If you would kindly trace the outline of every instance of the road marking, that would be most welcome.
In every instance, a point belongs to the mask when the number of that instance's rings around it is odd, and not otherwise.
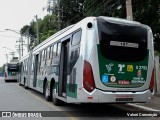
[[[27,91],[24,89],[23,89],[25,92],[31,95],[42,102],[46,104],[50,107],[57,111],[63,111],[63,110],[55,106],[55,105],[48,102],[44,100],[35,94],[32,93]],[[75,117],[70,117],[71,120],[80,120]],[[66,115],[70,116],[74,116],[73,115],[69,113],[68,114],[66,110]],[[20,87],[17,83],[16,85],[21,88],[23,87]],[[31,90],[32,90],[32,89],[31,88]]]
[[[146,111],[147,111],[160,112],[160,110],[155,109],[143,106],[135,104],[129,103],[128,104],[128,105],[134,107],[145,110]]]

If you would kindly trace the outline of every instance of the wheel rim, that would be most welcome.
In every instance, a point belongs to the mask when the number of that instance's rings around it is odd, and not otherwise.
[[[54,101],[56,97],[55,98],[56,94],[56,90],[54,86],[53,85],[52,96]]]
[[[49,94],[48,91],[48,85],[47,86],[46,84],[45,95],[47,98]]]

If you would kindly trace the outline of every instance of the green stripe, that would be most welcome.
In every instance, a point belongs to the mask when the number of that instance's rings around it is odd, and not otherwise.
[[[77,84],[74,84],[72,85],[68,83],[67,84],[66,88],[67,86],[67,95],[68,97],[77,98]],[[58,82],[54,83],[56,84],[56,93],[58,93]],[[71,88],[72,86],[72,90]]]

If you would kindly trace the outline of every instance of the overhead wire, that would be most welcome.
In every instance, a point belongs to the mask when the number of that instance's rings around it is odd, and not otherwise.
[[[110,2],[111,1],[106,1],[104,0],[100,5],[96,6],[93,5],[98,1],[96,0],[91,4],[91,5],[85,8],[86,9],[93,9],[91,10],[95,9],[93,10],[97,9],[96,10],[100,8]],[[81,12],[76,15],[76,16],[71,19],[65,24],[63,25],[67,25],[68,24],[73,20],[79,15],[82,13],[84,13],[84,11]],[[90,11],[85,14],[89,14],[94,15],[93,13],[97,12],[95,11]],[[122,1],[124,2],[121,4],[122,6],[125,1]],[[114,10],[118,9],[116,8],[112,9]],[[98,14],[102,12],[101,11],[99,12],[98,13]]]
[[[79,13],[74,17],[68,21],[65,25],[66,25],[76,18],[77,16],[84,12],[85,11],[83,11]],[[91,5],[86,8],[87,9],[88,9],[96,3],[98,1],[95,0]]]

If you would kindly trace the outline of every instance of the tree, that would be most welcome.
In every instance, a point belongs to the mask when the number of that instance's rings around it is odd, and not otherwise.
[[[38,19],[39,27],[39,31],[40,37],[39,35],[40,42],[42,42],[50,36],[54,34],[57,30],[57,24],[53,21],[55,21],[56,17],[55,15],[46,15],[43,19],[42,21],[42,19]],[[34,21],[30,22],[30,25],[26,25],[22,27],[24,28],[21,28],[20,33],[27,36],[30,36],[30,47],[31,49],[34,48],[35,43],[34,45],[37,36],[36,33],[36,23],[37,22]]]
[[[80,20],[81,19],[85,17],[83,13],[84,5],[84,1],[86,0],[61,0],[61,7],[63,11],[62,12],[62,19],[61,17],[63,26],[62,28],[63,28],[69,25],[74,24]]]
[[[144,24],[146,24],[151,27],[152,31],[153,31],[155,46],[155,50],[159,51],[160,53],[160,0],[133,0],[133,14],[134,20],[138,21]]]
[[[92,16],[109,16],[114,17],[125,18],[126,20],[126,7],[125,0],[61,0],[60,6],[60,10],[61,23],[62,28],[63,28],[69,25],[77,23],[79,21],[85,17]],[[158,51],[160,51],[160,4],[160,0],[132,0],[133,13],[133,17],[135,21],[138,21],[151,27],[154,36],[155,48]],[[53,15],[49,15],[45,16],[43,20],[39,20],[39,24],[40,40],[41,42],[53,34],[58,30],[57,22],[58,14],[58,7],[57,3],[54,8]],[[30,34],[34,36],[36,35],[36,29],[35,22],[31,22],[33,23],[30,26]],[[22,30],[22,32],[26,30],[28,26],[24,26]],[[118,10],[119,6],[123,6],[120,9],[119,8]]]

